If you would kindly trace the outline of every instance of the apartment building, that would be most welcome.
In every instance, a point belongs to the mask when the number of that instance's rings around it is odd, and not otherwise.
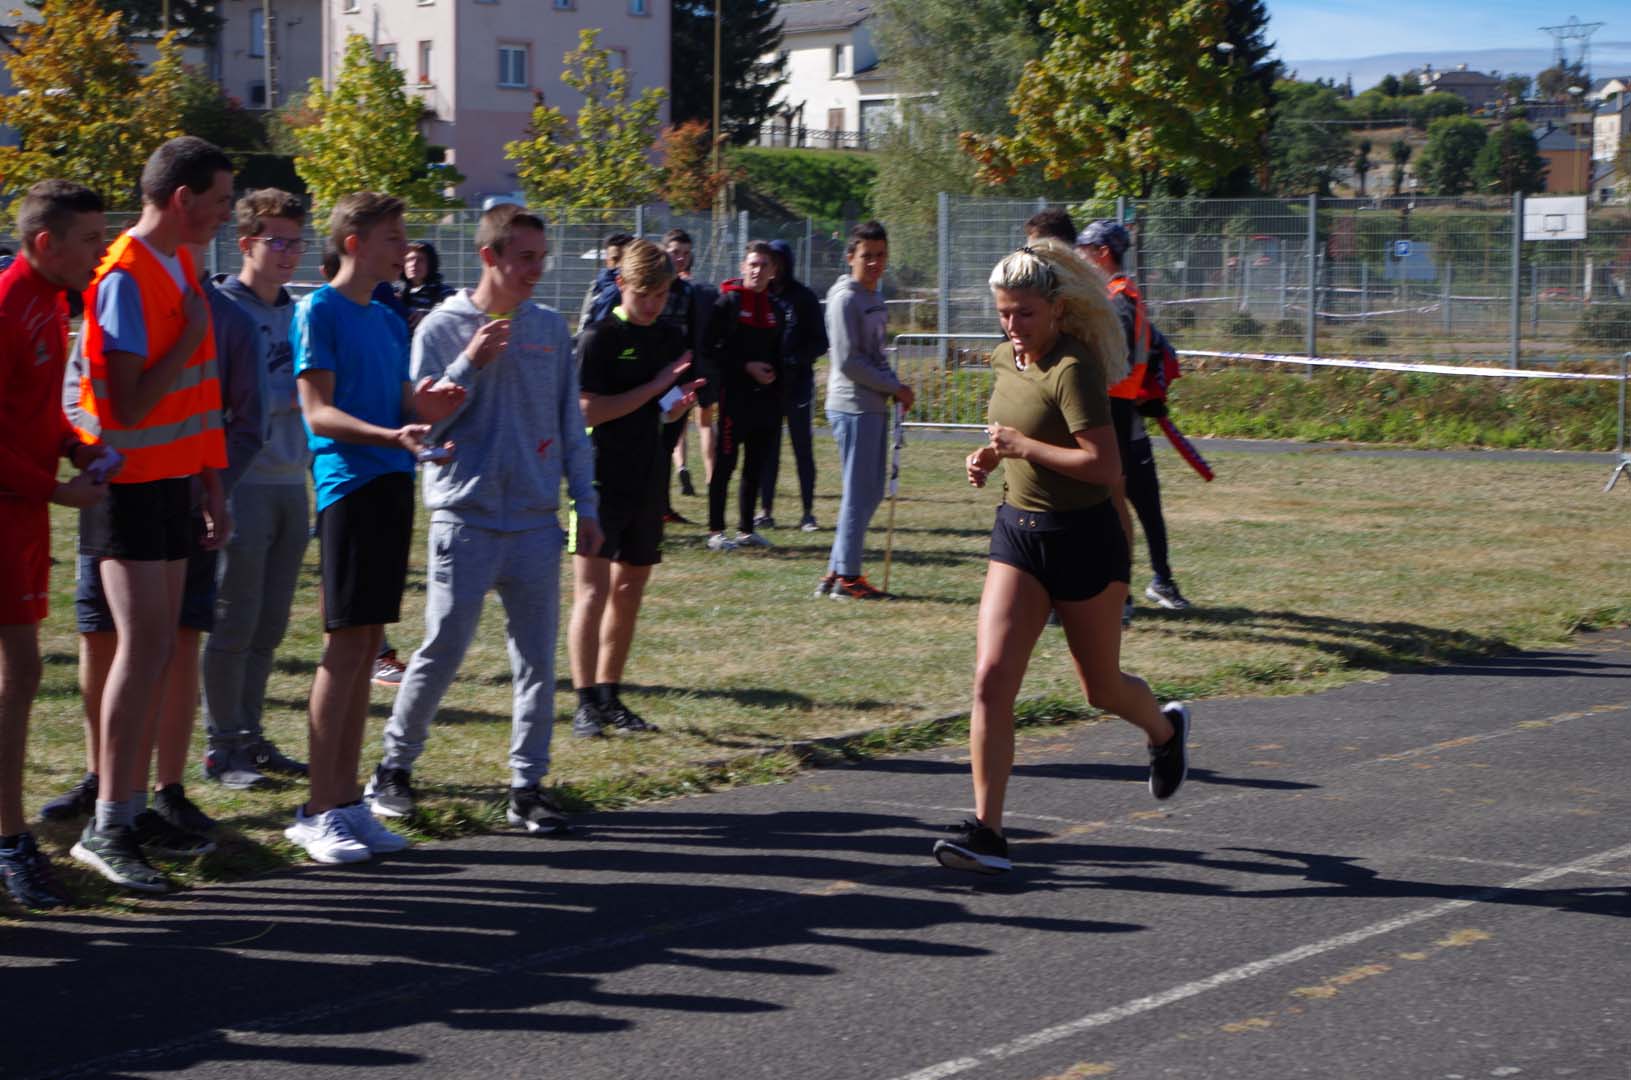
[[[322,28],[327,0],[217,0],[217,11],[223,21],[214,49],[212,72],[225,94],[251,110],[275,107],[305,93],[310,79],[323,76]],[[267,8],[273,17],[268,27]]]
[[[503,145],[525,134],[536,92],[572,117],[583,103],[580,95],[560,81],[564,55],[577,47],[580,30],[599,28],[598,46],[612,50],[614,64],[629,70],[631,94],[670,85],[671,0],[320,0],[324,10],[318,26],[322,79],[332,86],[349,35],[362,35],[404,71],[407,86],[424,101],[431,118],[426,123],[428,141],[447,148],[448,161],[467,178],[455,194],[476,206],[487,196],[513,193],[519,186]],[[252,5],[260,0],[227,0]]]

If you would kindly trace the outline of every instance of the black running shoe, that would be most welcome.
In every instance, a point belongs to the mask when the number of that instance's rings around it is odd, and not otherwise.
[[[370,802],[373,815],[399,819],[412,815],[415,809],[415,799],[409,770],[379,765],[367,787],[364,797]]]
[[[1146,598],[1164,608],[1171,610],[1185,610],[1191,607],[1191,603],[1182,595],[1175,581],[1171,579],[1153,578],[1147,587],[1144,594]]]
[[[305,776],[309,773],[307,764],[290,758],[283,754],[275,744],[262,735],[253,739],[248,747],[253,763],[258,770],[264,773],[287,776]]]
[[[569,831],[570,826],[560,807],[537,786],[527,787],[511,787],[506,816],[511,825],[521,827],[531,834],[548,835],[559,835]]]
[[[273,784],[272,780],[256,768],[242,736],[218,736],[212,738],[206,749],[201,768],[204,779],[232,790],[248,790]]]
[[[678,476],[682,494],[688,497],[695,497],[697,493],[693,483],[692,477],[688,469],[683,467],[678,470]]]
[[[974,818],[968,818],[951,830],[956,834],[953,838],[937,841],[933,849],[936,859],[947,868],[961,871],[985,874],[998,874],[1012,869],[1006,839]]]
[[[214,829],[217,823],[187,798],[182,784],[178,782],[164,786],[155,793],[152,802],[153,810],[176,828],[185,832],[202,835]]]
[[[602,709],[602,715],[606,724],[619,733],[656,733],[661,730],[655,725],[648,722],[630,709],[618,699]]]
[[[1159,800],[1169,799],[1180,789],[1187,774],[1187,755],[1186,742],[1190,727],[1190,714],[1187,706],[1180,702],[1172,702],[1162,707],[1162,712],[1173,726],[1175,734],[1168,742],[1159,747],[1149,747],[1150,769],[1148,784],[1152,795]]]
[[[31,833],[21,833],[13,847],[0,847],[0,876],[13,899],[24,908],[45,910],[65,906],[71,902],[54,875],[49,861],[39,849]]]
[[[95,829],[94,821],[87,825],[79,840],[70,851],[71,857],[95,870],[108,880],[119,886],[136,891],[158,893],[170,891],[171,884],[165,876],[146,862],[133,828],[118,824],[103,830]]]
[[[580,704],[572,716],[572,735],[581,738],[591,738],[605,736],[609,720],[597,705],[589,704]]]
[[[201,857],[215,850],[215,843],[205,836],[177,827],[155,810],[150,808],[137,815],[134,822],[133,831],[137,844],[146,852],[172,858],[190,858]]]
[[[47,821],[71,821],[91,815],[94,811],[98,790],[98,779],[96,773],[86,773],[83,779],[71,789],[47,802],[41,809],[40,816]]]

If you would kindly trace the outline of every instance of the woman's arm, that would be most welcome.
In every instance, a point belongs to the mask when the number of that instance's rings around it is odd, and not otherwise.
[[[1113,424],[1072,432],[1077,447],[1062,447],[1039,441],[1023,434],[1014,428],[991,423],[988,427],[989,445],[1000,458],[1016,458],[1082,482],[1108,486],[1122,478],[1122,469]]]

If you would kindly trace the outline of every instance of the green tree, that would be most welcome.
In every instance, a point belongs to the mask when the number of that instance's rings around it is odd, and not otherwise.
[[[1401,83],[1398,77],[1390,73],[1386,75],[1374,89],[1379,90],[1382,96],[1391,98],[1400,96]]]
[[[1350,160],[1348,137],[1341,122],[1348,114],[1337,91],[1327,84],[1283,81],[1276,85],[1276,104],[1268,141],[1273,189],[1281,195],[1315,194],[1328,195],[1331,181]]]
[[[1577,60],[1550,67],[1539,72],[1535,78],[1535,86],[1538,96],[1545,100],[1560,101],[1569,96],[1570,87],[1588,89],[1590,85],[1581,62]]]
[[[405,91],[403,74],[392,62],[376,55],[366,38],[354,34],[347,39],[341,65],[332,91],[326,91],[318,78],[311,79],[303,104],[306,123],[289,132],[299,152],[294,167],[319,208],[331,208],[339,198],[358,191],[371,190],[393,194],[415,208],[436,208],[462,205],[445,191],[465,178],[451,167],[432,168],[429,147],[419,126],[426,113],[423,105]]]
[[[1501,84],[1502,94],[1507,103],[1513,105],[1520,104],[1528,98],[1532,82],[1531,77],[1520,75],[1513,75],[1504,79]]]
[[[1502,194],[1531,193],[1545,190],[1547,163],[1539,153],[1537,141],[1529,125],[1522,121],[1513,121],[1503,125],[1487,138],[1478,156],[1474,170],[1474,183],[1479,190]]]
[[[1426,188],[1434,194],[1451,196],[1463,194],[1471,189],[1474,183],[1474,169],[1487,138],[1485,127],[1471,117],[1456,116],[1436,119],[1429,125],[1427,141],[1416,170]]]
[[[1400,139],[1390,144],[1389,154],[1392,165],[1391,174],[1392,194],[1396,197],[1400,196],[1406,175],[1406,168],[1413,154],[1413,148],[1406,140]]]
[[[771,103],[785,84],[785,64],[781,57],[780,0],[722,0],[720,126],[730,142],[741,146],[753,141],[772,111]],[[674,0],[672,9],[671,50],[671,119],[676,125],[693,120],[713,124],[714,0]]]
[[[1284,76],[1284,67],[1275,56],[1275,43],[1268,38],[1269,14],[1264,0],[1227,0],[1224,39],[1235,47],[1226,56],[1225,71],[1226,93],[1232,94],[1241,89],[1262,96],[1272,109],[1274,86]],[[1267,138],[1266,128],[1259,136],[1259,148],[1229,174],[1200,193],[1211,197],[1243,197],[1260,193],[1269,187],[1268,155],[1262,144]]]
[[[1358,180],[1358,195],[1363,198],[1366,194],[1366,180],[1369,173],[1374,167],[1374,163],[1371,157],[1372,145],[1370,139],[1360,139],[1354,146],[1350,165]]]
[[[121,15],[127,32],[138,35],[157,37],[173,29],[189,44],[213,44],[217,38],[223,21],[218,12],[219,0],[97,0],[106,13]],[[45,0],[28,0],[29,6],[43,11],[46,5]],[[169,25],[162,25],[166,7],[169,15]]]
[[[1254,84],[1230,82],[1229,55],[1215,47],[1226,40],[1228,4],[1212,0],[1155,0],[1139,6],[1112,0],[1048,0],[1039,19],[1050,38],[1046,54],[1028,66],[1009,103],[1015,117],[1014,135],[984,133],[964,135],[963,146],[979,163],[982,180],[1003,184],[1025,166],[1039,166],[1049,180],[1094,184],[1094,194],[1149,196],[1162,181],[1175,181],[1191,189],[1207,189],[1254,155],[1269,118],[1268,98]]]
[[[649,201],[663,189],[663,171],[650,155],[661,128],[660,114],[664,91],[650,87],[631,99],[626,68],[610,66],[610,50],[596,47],[598,29],[581,30],[578,48],[566,54],[562,81],[580,92],[584,100],[575,122],[538,97],[525,138],[505,144],[506,156],[516,164],[517,174],[530,199],[551,207],[628,207]]]
[[[145,75],[139,75],[135,55],[123,35],[121,15],[104,12],[95,0],[43,0],[40,21],[22,21],[4,58],[14,90],[0,98],[0,125],[16,132],[18,144],[0,148],[0,192],[15,195],[42,178],[68,177],[98,190],[114,209],[134,208],[139,203],[138,184],[142,167],[156,145],[181,133],[178,90],[186,78],[175,34],[160,40],[158,58]]]

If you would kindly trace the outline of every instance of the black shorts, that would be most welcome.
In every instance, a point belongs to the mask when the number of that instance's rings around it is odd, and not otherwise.
[[[317,530],[320,546],[320,571],[325,629],[329,631],[398,622],[412,539],[414,509],[413,474],[404,472],[382,475],[349,492],[317,513]]]
[[[604,538],[597,556],[634,566],[651,566],[660,563],[663,537],[663,504],[660,496],[641,500],[618,494],[602,491],[599,506],[599,522]]]
[[[1084,510],[1053,513],[1022,511],[1005,504],[999,505],[990,543],[989,559],[1015,567],[1038,579],[1053,601],[1074,602],[1094,598],[1113,582],[1129,583],[1132,570],[1126,539],[1113,504],[1109,499]]]
[[[1134,420],[1136,413],[1135,405],[1128,399],[1111,397],[1110,401],[1112,420],[1124,477],[1129,470],[1133,452],[1132,448]]]
[[[179,477],[141,483],[110,483],[108,497],[96,506],[81,511],[79,527],[79,554],[131,561],[173,561],[188,558],[197,548],[197,534],[193,532],[192,477]]]
[[[218,552],[200,550],[188,558],[178,626],[183,629],[213,632],[216,593]],[[77,559],[75,603],[77,630],[82,634],[117,631],[102,583],[98,557],[81,555]],[[196,526],[202,530],[201,520]]]

